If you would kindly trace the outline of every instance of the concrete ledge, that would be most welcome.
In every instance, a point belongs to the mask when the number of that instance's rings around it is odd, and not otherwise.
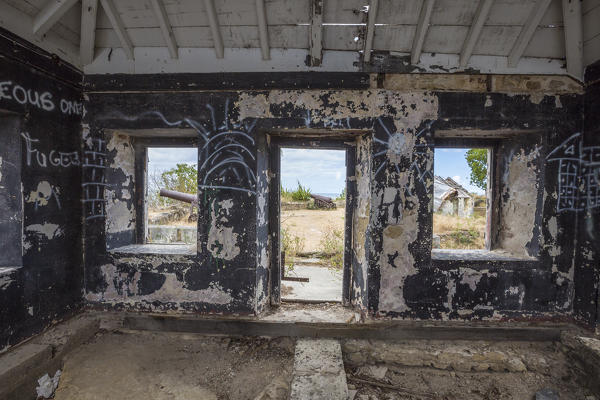
[[[91,338],[99,330],[99,320],[96,316],[88,314],[80,314],[51,328],[45,332],[33,338],[28,342],[14,347],[0,357],[0,399],[13,399],[17,400],[36,399],[37,380],[47,373],[52,377],[57,370],[62,368],[64,356],[78,346]]]
[[[560,341],[561,333],[567,326],[515,326],[509,327],[491,326],[458,325],[450,323],[435,325],[430,322],[398,321],[391,322],[387,321],[362,324],[328,323],[310,323],[267,321],[244,319],[201,318],[161,315],[129,315],[124,317],[123,328],[134,330],[165,331],[236,336],[258,336],[277,337],[282,336],[324,338],[342,338],[396,340],[461,340],[524,341]]]

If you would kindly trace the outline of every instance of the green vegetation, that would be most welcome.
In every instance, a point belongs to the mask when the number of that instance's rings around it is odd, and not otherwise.
[[[281,194],[281,198],[286,201],[307,201],[311,199],[310,195],[311,193],[310,188],[302,186],[302,185],[298,180],[298,187],[294,190],[286,189],[281,186],[280,189]]]
[[[433,216],[433,234],[440,236],[440,247],[443,249],[481,249],[485,248],[485,238],[486,216],[459,217],[455,215],[446,215],[435,213]]]
[[[343,268],[344,246],[344,232],[340,229],[336,229],[332,226],[328,226],[319,244],[319,249],[323,256],[322,261],[334,268],[339,269]]]
[[[305,245],[304,238],[297,236],[293,234],[286,228],[281,228],[281,243],[282,249],[285,254],[285,264],[288,269],[291,270],[293,269],[295,260],[299,253],[303,252]]]
[[[344,186],[344,188],[339,196],[333,200],[345,200],[346,198],[346,189]]]
[[[466,160],[471,170],[470,175],[470,182],[474,185],[482,189],[482,190],[486,190],[487,186],[487,149],[469,149],[465,155]]]
[[[149,176],[149,192],[148,199],[150,208],[159,208],[181,203],[175,200],[160,196],[159,192],[161,188],[192,194],[197,194],[197,177],[198,173],[196,164],[188,164],[182,163],[176,165],[176,167],[161,173],[160,175],[156,174]]]

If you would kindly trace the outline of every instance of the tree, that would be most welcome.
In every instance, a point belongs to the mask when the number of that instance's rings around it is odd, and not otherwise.
[[[465,155],[466,160],[471,170],[470,175],[470,183],[486,191],[487,186],[487,149],[469,149]]]
[[[197,193],[197,168],[195,164],[177,164],[175,168],[165,171],[161,175],[161,179],[163,187],[169,190],[173,190],[186,193],[195,194]]]

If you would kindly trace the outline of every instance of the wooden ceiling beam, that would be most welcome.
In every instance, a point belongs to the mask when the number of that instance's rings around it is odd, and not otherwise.
[[[220,59],[224,57],[224,47],[221,33],[217,15],[215,7],[213,0],[204,0],[205,7],[206,9],[212,36],[216,57]]]
[[[134,59],[133,45],[129,36],[120,17],[120,16],[113,3],[112,0],[100,0],[103,8],[120,42],[122,48],[125,53],[127,58],[130,59]]]
[[[81,63],[84,65],[90,64],[94,59],[95,43],[95,36],[98,4],[98,0],[82,0],[80,44],[80,55]]]
[[[565,39],[565,50],[567,65],[567,73],[580,80],[583,78],[583,18],[581,1],[573,0],[562,0],[563,16],[563,20]]]
[[[34,18],[33,23],[33,30],[34,34],[43,35],[54,26],[57,22],[78,0],[49,0],[46,4],[38,13]]]
[[[323,54],[323,0],[312,0],[311,5],[310,45],[309,46],[309,66],[321,66]]]
[[[526,48],[530,42],[540,22],[552,0],[538,0],[532,7],[532,8],[525,24],[522,28],[520,33],[516,40],[508,57],[508,67],[516,67]]]
[[[495,0],[480,0],[473,22],[470,27],[469,31],[465,40],[461,51],[459,63],[460,63],[460,67],[465,67],[468,63],[473,52],[475,46],[480,36],[483,27],[488,17],[491,8]]]
[[[262,57],[263,60],[270,60],[270,50],[268,34],[268,25],[266,13],[266,6],[264,0],[256,0],[256,7],[258,22],[259,37],[261,49]]]
[[[176,40],[170,23],[166,12],[165,7],[161,0],[150,0],[155,14],[158,20],[161,31],[169,51],[170,55],[172,59],[178,59],[178,48]]]
[[[367,28],[363,58],[365,62],[370,62],[371,57],[371,53],[374,39],[375,23],[377,15],[379,0],[371,0],[368,11],[368,17]]]
[[[418,22],[412,46],[411,55],[411,64],[417,64],[419,63],[423,45],[430,23],[431,16],[433,8],[435,4],[435,0],[425,0],[421,8]]]

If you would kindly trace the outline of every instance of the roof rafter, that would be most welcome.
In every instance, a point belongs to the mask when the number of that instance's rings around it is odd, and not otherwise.
[[[508,67],[516,67],[526,48],[533,36],[540,22],[552,0],[538,0],[532,7],[526,23],[522,28],[520,33],[516,40],[508,57]]]
[[[98,4],[98,0],[82,0],[80,46],[80,55],[81,63],[84,65],[90,64],[93,60],[95,47],[95,36]]]
[[[581,80],[583,76],[583,21],[581,1],[576,1],[562,0],[565,41],[565,49],[567,65],[567,73]]]
[[[309,66],[320,66],[322,62],[323,36],[323,0],[312,0],[311,5],[311,15],[310,38],[309,61]]]
[[[369,62],[371,57],[371,53],[374,39],[375,21],[377,16],[378,6],[379,0],[371,0],[368,11],[368,17],[366,37],[365,41],[364,54],[364,61]]]
[[[133,49],[133,45],[130,38],[116,9],[114,5],[111,0],[100,0],[103,8],[106,13],[111,24],[114,30],[118,37],[122,47],[128,59],[134,59]]]
[[[263,0],[256,0],[256,7],[258,22],[259,36],[262,55],[262,60],[270,60],[270,50],[268,34],[268,25],[267,21],[265,1]]]
[[[425,37],[429,27],[432,11],[436,0],[426,0],[422,6],[419,17],[411,52],[411,63],[416,64],[419,62]]]
[[[174,34],[166,13],[165,7],[161,0],[150,0],[155,14],[158,20],[161,31],[167,45],[171,58],[176,59],[178,58],[178,48]]]
[[[460,56],[460,60],[459,62],[461,67],[465,67],[468,63],[473,52],[475,46],[479,38],[484,25],[488,17],[491,8],[495,0],[480,0],[475,16],[463,45]]]
[[[34,18],[33,23],[33,31],[35,34],[42,35],[52,28],[56,22],[79,0],[49,0],[46,4],[38,13]]]
[[[217,58],[224,58],[224,47],[219,24],[215,7],[213,0],[204,0],[205,7],[206,9],[213,40],[213,42]]]

